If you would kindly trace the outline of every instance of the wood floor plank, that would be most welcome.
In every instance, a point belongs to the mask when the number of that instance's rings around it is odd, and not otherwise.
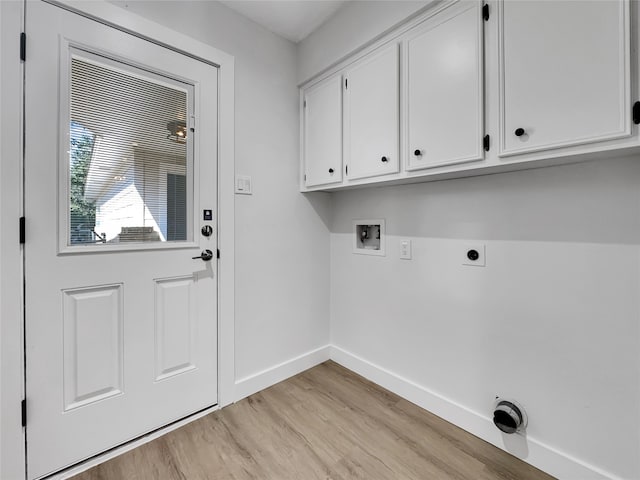
[[[553,480],[550,476],[334,363],[329,361],[221,410],[206,416],[151,442],[77,475],[74,480],[312,480]]]

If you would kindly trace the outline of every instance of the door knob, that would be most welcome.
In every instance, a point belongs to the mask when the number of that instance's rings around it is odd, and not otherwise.
[[[335,173],[334,172],[334,169],[333,168],[329,168],[328,172],[331,174]]]
[[[381,159],[382,162],[384,163],[388,162],[388,158],[385,156],[384,155]]]
[[[201,232],[203,236],[207,237],[211,236],[213,232],[213,228],[209,225],[206,225],[201,228]]]
[[[205,261],[210,261],[213,257],[213,253],[211,250],[207,249],[203,250],[200,256],[192,257],[192,259],[201,259]]]
[[[514,133],[515,135],[519,137],[525,134],[525,130],[522,128],[517,128]]]
[[[422,154],[421,150],[417,149],[414,151],[414,155],[417,156],[421,156]]]

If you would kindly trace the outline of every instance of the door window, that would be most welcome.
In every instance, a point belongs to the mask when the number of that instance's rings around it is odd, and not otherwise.
[[[67,173],[66,196],[66,246],[158,244],[165,242],[183,242],[193,240],[193,173],[190,122],[192,116],[193,86],[120,62],[79,51],[72,51],[70,66],[70,86],[68,132],[69,146],[65,169]]]

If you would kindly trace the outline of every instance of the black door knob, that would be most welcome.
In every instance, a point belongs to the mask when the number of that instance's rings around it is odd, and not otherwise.
[[[385,156],[384,155],[381,159],[382,162],[384,163],[388,162],[388,158]]]
[[[335,173],[334,172],[334,169],[333,168],[329,168],[328,172],[331,174]]]
[[[467,253],[467,258],[472,261],[474,261],[478,260],[479,256],[479,252],[478,251],[474,249],[470,249]]]
[[[525,130],[522,128],[517,128],[514,133],[515,133],[515,135],[519,137],[525,134]]]
[[[201,232],[203,236],[207,237],[211,236],[213,232],[213,228],[209,225],[206,225],[201,228]]]
[[[414,151],[414,155],[417,156],[421,156],[422,154],[421,150],[417,149]]]
[[[192,259],[201,259],[205,261],[210,261],[213,257],[213,253],[211,250],[207,249],[203,250],[200,256],[192,257]]]

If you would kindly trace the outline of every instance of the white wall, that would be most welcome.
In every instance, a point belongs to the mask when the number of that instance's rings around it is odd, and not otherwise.
[[[217,2],[179,1],[128,1],[115,4],[233,55],[235,60],[236,173],[252,176],[254,195],[236,196],[235,269],[236,380],[239,381],[328,344],[329,338],[329,241],[328,220],[330,199],[328,195],[303,196],[298,191],[298,107],[295,45],[275,35]]]
[[[431,4],[434,0],[378,0],[374,1],[354,1],[348,2],[319,28],[298,44],[298,82],[302,83],[337,61],[393,27],[411,15]]]
[[[640,162],[635,158],[416,185],[335,193],[332,233],[331,291],[332,299],[331,337],[333,345],[383,368],[484,417],[490,417],[496,394],[522,402],[529,415],[528,438],[621,478],[640,479],[640,360],[640,302]],[[387,231],[386,258],[352,254],[352,218],[385,218]],[[486,244],[486,268],[462,266],[467,244]],[[399,260],[400,239],[412,240],[413,260]],[[538,465],[553,471],[553,465]]]
[[[331,340],[336,360],[391,388],[442,416],[563,479],[610,478],[640,479],[640,234],[640,158],[631,158],[423,184],[344,191],[332,194],[334,217],[331,228]],[[305,81],[409,14],[412,8],[402,3],[353,2],[299,45],[299,81]],[[385,258],[352,254],[352,219],[385,217],[388,236]],[[516,399],[524,405],[531,419],[526,438],[502,436],[490,422],[495,395]],[[480,242],[487,245],[487,267],[462,267],[466,243]],[[399,260],[400,238],[413,240],[413,260]]]

